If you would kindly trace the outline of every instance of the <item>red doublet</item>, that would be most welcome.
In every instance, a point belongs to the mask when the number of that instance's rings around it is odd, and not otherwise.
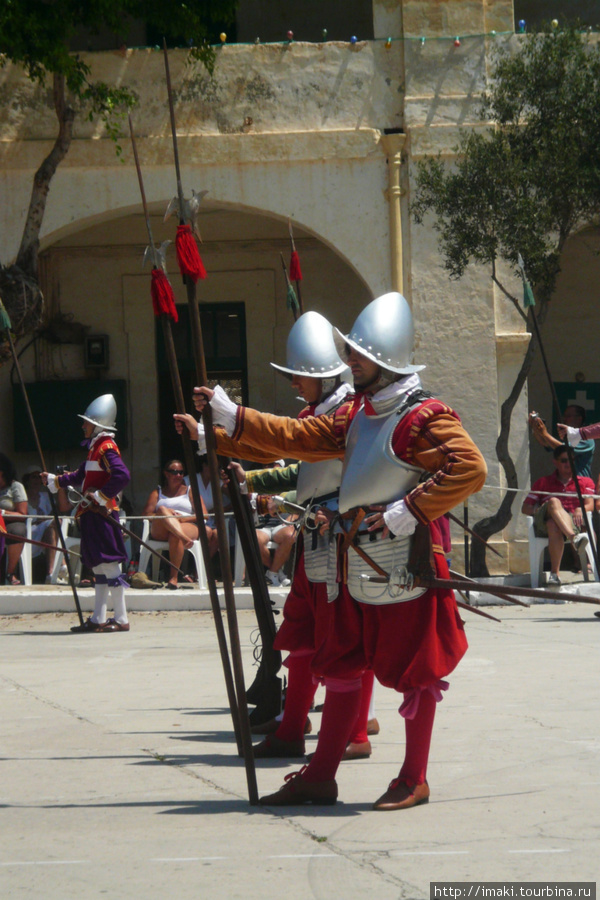
[[[365,668],[372,668],[378,681],[401,692],[435,683],[453,671],[467,649],[467,641],[452,590],[431,589],[420,597],[411,601],[377,605],[360,603],[352,598],[345,584],[340,584],[338,597],[331,603],[318,606],[315,633],[315,655],[313,659],[313,671],[317,676],[350,679],[357,677]],[[438,405],[447,413],[448,408],[436,401],[428,400],[401,420],[394,433],[393,450],[401,458],[412,463],[412,442],[429,417],[437,412]],[[442,537],[436,521],[428,524],[431,533],[437,577],[450,577],[441,545]],[[347,430],[357,406],[346,411],[342,427]]]
[[[103,458],[107,451],[111,450],[120,455],[120,451],[112,438],[107,436],[93,445],[89,451],[85,464],[85,475],[82,488],[83,493],[90,492],[101,491],[103,486],[108,482],[111,477],[111,472],[106,470],[103,466]],[[118,507],[115,500],[107,499],[107,509],[113,509]]]

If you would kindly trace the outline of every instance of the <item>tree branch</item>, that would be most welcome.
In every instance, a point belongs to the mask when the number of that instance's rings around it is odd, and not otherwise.
[[[37,279],[38,267],[39,237],[45,211],[50,184],[58,166],[67,154],[72,140],[75,111],[66,101],[64,76],[53,74],[53,94],[54,106],[59,126],[59,131],[52,149],[35,173],[30,201],[22,237],[16,261],[16,265],[30,277]]]

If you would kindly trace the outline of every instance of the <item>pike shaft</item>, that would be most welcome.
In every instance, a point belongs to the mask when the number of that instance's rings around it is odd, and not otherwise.
[[[154,253],[154,245],[147,203],[141,170],[131,116],[129,113],[128,118],[134,158],[141,196],[145,218],[149,241]]]

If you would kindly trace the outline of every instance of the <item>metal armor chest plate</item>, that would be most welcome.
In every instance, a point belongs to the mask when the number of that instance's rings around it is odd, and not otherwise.
[[[342,460],[332,459],[312,463],[300,462],[296,488],[298,503],[303,504],[311,500],[338,490],[341,482],[342,472]]]
[[[396,409],[378,416],[367,416],[363,410],[359,411],[351,425],[347,437],[340,492],[340,513],[345,512],[355,507],[390,503],[403,498],[418,482],[424,470],[401,461],[394,453],[391,444],[394,430],[405,414],[410,411],[410,408]]]

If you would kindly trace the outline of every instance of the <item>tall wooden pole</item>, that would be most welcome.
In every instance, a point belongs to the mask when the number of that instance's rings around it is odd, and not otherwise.
[[[182,434],[184,459],[189,476],[206,574],[212,611],[221,658],[238,753],[242,753],[240,718],[226,638],[220,607],[206,530],[206,525],[202,512],[202,504],[196,474],[195,456],[188,431],[184,430]],[[170,320],[167,315],[161,315],[162,330],[177,413],[184,414],[186,409],[176,356]],[[156,256],[144,186],[131,117],[128,117],[134,157],[150,245],[152,253]],[[159,264],[159,260],[155,258],[155,263]]]
[[[206,436],[206,445],[210,476],[226,609],[239,714],[242,749],[246,770],[250,804],[258,805],[258,793],[250,727],[246,698],[240,640],[233,586],[227,524],[225,519],[218,460],[213,430],[212,413],[208,404],[203,414]],[[197,380],[199,385],[206,385],[208,380],[199,308],[196,296],[196,284],[187,275],[184,279],[186,285]],[[163,45],[177,184],[179,201],[180,223],[184,224],[183,219],[185,206],[180,172],[175,119],[167,47]]]

